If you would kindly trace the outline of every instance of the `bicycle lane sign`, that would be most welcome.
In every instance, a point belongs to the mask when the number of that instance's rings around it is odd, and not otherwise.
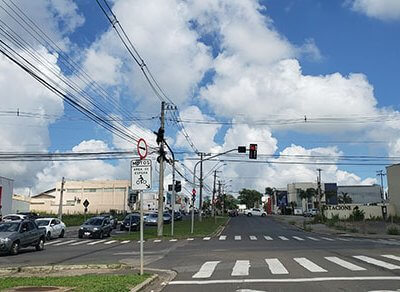
[[[140,160],[132,160],[131,163],[131,186],[132,190],[144,190],[151,189],[152,179],[152,161],[149,159],[144,159]]]

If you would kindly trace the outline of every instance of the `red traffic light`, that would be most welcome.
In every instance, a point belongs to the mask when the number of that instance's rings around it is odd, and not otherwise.
[[[249,154],[249,159],[257,159],[257,144],[250,144],[249,151],[250,149]]]

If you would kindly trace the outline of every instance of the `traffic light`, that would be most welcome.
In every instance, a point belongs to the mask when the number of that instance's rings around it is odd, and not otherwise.
[[[175,192],[181,192],[182,188],[181,181],[175,181]]]
[[[246,146],[238,146],[238,153],[246,153]]]
[[[171,192],[172,192],[173,188],[173,186],[174,185],[170,184],[168,186],[168,191]]]
[[[257,159],[257,144],[250,144],[249,159]]]

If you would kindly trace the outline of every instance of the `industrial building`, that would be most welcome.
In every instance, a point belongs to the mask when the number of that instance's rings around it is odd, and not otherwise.
[[[14,182],[13,180],[5,177],[0,176],[0,216],[10,214],[12,211],[12,199]]]

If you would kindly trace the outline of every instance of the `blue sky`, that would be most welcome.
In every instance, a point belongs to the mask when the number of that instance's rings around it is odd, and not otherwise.
[[[306,162],[321,161],[312,156],[327,156],[329,161],[335,163],[340,155],[400,156],[399,91],[400,17],[400,5],[392,0],[359,0],[325,1],[309,0],[165,1],[114,0],[109,2],[114,12],[161,86],[179,108],[186,129],[199,151],[215,153],[254,142],[259,144],[259,154],[284,154],[269,164],[229,163],[223,169],[222,179],[234,179],[232,190],[238,190],[244,187],[262,190],[267,186],[283,187],[291,181],[315,181],[317,165],[286,165],[281,162],[299,159],[292,155],[307,155]],[[142,121],[139,126],[123,117],[125,126],[154,143],[153,131],[158,129],[159,101],[150,90],[143,76],[119,41],[115,32],[95,2],[87,0],[69,2],[64,0],[56,2],[36,1],[21,1],[23,10],[66,51],[72,59],[117,100],[118,107],[136,117],[154,119]],[[5,127],[0,130],[0,151],[104,151],[112,149],[133,149],[136,142],[126,143],[87,119],[82,120],[82,115],[50,93],[4,58],[0,62],[0,84],[4,89],[0,96],[3,102],[2,111],[20,109],[54,115],[55,119],[17,121],[14,117],[0,117]],[[0,164],[0,175],[15,178],[17,190],[25,194],[29,188],[39,192],[51,186],[63,176],[69,179],[128,179],[127,161],[89,162],[49,162]],[[368,184],[377,182],[375,172],[384,166],[353,166],[340,164],[323,166],[324,181],[342,184]],[[193,167],[194,154],[179,129],[173,122],[167,121],[166,134],[174,150],[188,152],[178,158],[189,167]],[[31,40],[37,51],[48,50],[49,57],[68,79],[79,80],[79,73],[67,74],[59,56]],[[287,124],[288,119],[300,122],[305,115],[309,124]],[[340,122],[326,124],[319,121],[336,117]],[[106,103],[101,101],[110,115],[118,114]],[[10,25],[16,25],[3,13],[0,17]],[[20,138],[15,133],[28,132],[33,135]],[[230,125],[214,123],[219,121],[234,123]],[[213,165],[209,163],[204,167],[209,170]],[[101,102],[99,96],[93,96],[94,100]],[[8,99],[10,91],[15,99]]]

